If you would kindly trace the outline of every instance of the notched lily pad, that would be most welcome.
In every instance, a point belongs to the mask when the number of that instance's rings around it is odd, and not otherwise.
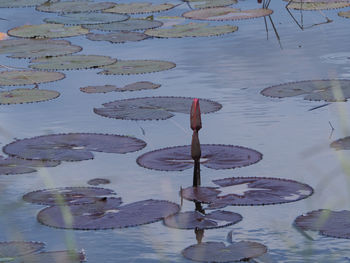
[[[191,211],[178,213],[165,218],[164,220],[164,224],[169,227],[180,229],[197,229],[195,228],[204,229],[211,229],[224,227],[238,223],[242,220],[242,216],[237,213],[226,211],[218,210],[212,212],[208,214],[203,214],[197,211]]]
[[[102,178],[96,178],[92,179],[87,182],[89,185],[93,185],[95,186],[103,184],[110,184],[110,180]]]
[[[46,2],[48,0],[0,0],[0,8],[14,8],[29,7],[39,5]]]
[[[304,215],[299,216],[295,219],[294,224],[299,228],[305,231],[311,230],[312,231],[318,231],[322,235],[331,237],[340,238],[350,239],[350,227],[349,229],[350,221],[350,211],[345,210],[341,211],[333,211],[326,209],[321,209],[319,210],[311,211]]]
[[[92,12],[99,11],[113,7],[116,3],[108,2],[94,2],[90,0],[75,0],[73,1],[68,1],[60,2],[62,1],[52,2],[47,2],[41,5],[36,7],[37,12],[38,11],[46,12],[61,13],[77,13]]]
[[[237,0],[186,0],[187,1],[185,2],[194,3],[194,8],[200,8],[198,9],[207,8],[222,7],[231,5],[237,3]]]
[[[331,80],[312,80],[296,82],[287,83],[274,86],[266,88],[260,92],[265,96],[279,98],[290,97],[304,95],[304,100],[319,101],[323,100],[328,102],[345,101],[350,97],[350,80],[338,79],[333,79]]]
[[[16,241],[12,241],[10,242],[0,242],[0,260],[1,262],[3,258],[13,258],[23,256],[25,255],[34,253],[41,250],[45,247],[45,244],[41,242],[34,242]]]
[[[183,14],[184,17],[187,18],[201,20],[219,21],[230,20],[237,20],[255,18],[267,16],[272,14],[273,12],[272,10],[263,8],[259,9],[242,10],[228,7],[218,7],[216,8],[209,8],[190,11]]]
[[[189,187],[182,190],[181,193],[182,197],[188,200],[208,203],[210,209],[217,209],[225,207],[229,205],[247,206],[262,205],[269,205],[280,204],[298,201],[306,198],[313,194],[313,189],[308,185],[296,181],[277,178],[253,177],[234,177],[216,180],[212,182],[220,187]]]
[[[144,30],[148,29],[155,28],[162,26],[163,24],[162,22],[154,20],[142,19],[131,18],[131,19],[125,21],[108,23],[104,24],[90,25],[84,25],[84,27],[91,30],[110,31],[127,31]]]
[[[136,32],[124,31],[120,31],[120,32],[104,34],[98,34],[90,33],[85,36],[90,40],[97,41],[108,41],[112,43],[124,43],[130,41],[140,41],[150,37],[145,34]]]
[[[234,32],[238,30],[238,27],[229,25],[211,26],[207,23],[190,23],[183,25],[175,25],[170,28],[164,28],[150,29],[144,32],[145,34],[153,37],[166,38],[194,37],[199,37],[216,36],[220,35]]]
[[[70,161],[81,161],[95,158],[91,151],[110,153],[120,153],[120,154],[137,151],[145,147],[146,143],[139,139],[132,137],[117,135],[87,133],[70,133],[66,134],[58,134],[46,135],[25,139],[15,141],[3,147],[3,151],[10,155],[25,159],[34,160]]]
[[[59,72],[36,71],[30,70],[26,70],[20,71],[15,70],[11,71],[6,71],[0,72],[0,85],[3,86],[14,86],[27,85],[43,83],[55,81],[65,78],[65,75]]]
[[[193,98],[179,97],[146,97],[142,98],[138,98],[119,100],[103,104],[104,108],[94,108],[94,112],[99,115],[110,118],[130,120],[162,120],[170,118],[174,116],[173,112],[189,114],[192,104]],[[200,99],[201,107],[201,112],[205,114],[217,111],[221,109],[222,105],[213,101],[205,99]]]
[[[115,91],[116,92],[135,91],[146,90],[150,90],[159,88],[162,85],[158,84],[155,84],[151,82],[145,81],[142,81],[133,83],[127,85],[122,88],[118,88],[117,86],[113,85],[93,86],[89,86],[80,88],[80,91],[87,93],[106,93]]]
[[[29,103],[40,102],[54,99],[60,96],[60,93],[56,91],[51,90],[35,89],[13,89],[15,90],[8,91],[4,91],[0,92],[0,105],[3,104],[16,104]]]
[[[350,3],[348,2],[340,2],[342,1],[334,2],[328,2],[325,0],[322,2],[298,2],[294,1],[289,4],[288,7],[289,9],[302,10],[306,10],[311,11],[318,10],[337,9],[346,7],[350,6]]]
[[[177,204],[162,200],[145,200],[121,206],[115,204],[111,198],[107,198],[106,200],[100,201],[93,204],[77,205],[65,206],[67,213],[70,213],[72,217],[72,222],[65,222],[61,207],[54,206],[46,208],[40,211],[37,218],[40,223],[53,227],[60,228],[82,230],[88,230],[109,229],[131,227],[155,222],[178,212],[180,208]]]
[[[43,205],[74,205],[87,204],[94,203],[110,195],[115,195],[115,192],[113,190],[96,187],[64,187],[60,188],[56,188],[40,190],[28,193],[23,196],[23,200],[32,203]],[[115,202],[117,202],[117,199],[122,203],[120,198],[116,198]]]
[[[36,254],[31,254],[24,256],[11,259],[10,263],[46,263],[50,262],[69,263],[76,263],[85,262],[86,260],[85,254],[83,252],[71,251],[54,251],[50,252],[43,252]]]
[[[136,3],[121,4],[117,4],[113,7],[109,9],[104,10],[103,12],[115,13],[124,14],[133,14],[146,13],[159,12],[171,9],[177,6],[169,3],[158,4],[154,4],[146,2],[134,2]]]
[[[255,150],[239,146],[227,145],[201,144],[201,158],[200,163],[208,168],[215,169],[229,169],[238,168],[254,164],[262,159],[262,154]],[[141,166],[150,169],[165,171],[180,171],[192,168],[194,164],[191,154],[191,145],[179,146],[160,149],[143,154],[137,158],[137,163]],[[203,101],[200,101],[201,109],[202,110]]]
[[[200,262],[208,262],[227,263],[235,261],[248,261],[251,259],[261,256],[267,252],[267,247],[261,244],[256,242],[244,241],[240,241],[227,246],[222,242],[207,242],[194,245],[188,247],[182,251],[183,256],[188,259]]]
[[[99,13],[94,12],[92,13],[81,13],[63,14],[59,16],[55,17],[49,18],[44,19],[44,22],[48,23],[52,23],[70,25],[90,25],[103,23],[118,22],[126,20],[130,17],[129,16],[124,14],[119,14]]]
[[[60,164],[60,162],[52,161],[38,161],[26,160],[12,157],[4,158],[0,155],[0,174],[3,175],[18,174],[22,174],[36,172],[37,168],[44,167],[54,167]]]

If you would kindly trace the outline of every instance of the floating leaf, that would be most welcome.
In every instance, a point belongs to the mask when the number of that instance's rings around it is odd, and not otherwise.
[[[333,211],[325,209],[321,209],[319,210],[311,211],[304,215],[299,216],[295,219],[294,224],[303,230],[319,231],[321,235],[333,237],[338,238],[343,238],[350,239],[350,227],[349,229],[350,221],[350,211],[345,210],[341,211]]]
[[[157,4],[153,5],[152,3],[142,2],[134,2],[136,3],[121,4],[117,4],[113,7],[109,9],[104,10],[103,12],[113,13],[128,14],[151,13],[154,12],[159,12],[171,9],[175,7],[175,5],[169,3]]]
[[[344,12],[339,12],[338,15],[345,18],[350,18],[350,11],[342,11]]]
[[[114,85],[94,86],[89,86],[80,88],[81,91],[87,93],[106,93],[114,91],[118,92],[131,91],[135,91],[152,89],[156,89],[160,87],[162,85],[158,84],[155,84],[151,82],[145,81],[140,81],[142,82],[137,82],[130,84],[127,85],[122,88],[119,88]]]
[[[28,193],[23,196],[23,200],[32,203],[43,205],[74,205],[87,204],[94,203],[98,201],[103,197],[116,194],[113,190],[96,187],[64,187],[60,188],[56,188],[40,190]],[[115,198],[119,200],[120,204],[122,203],[120,198]],[[115,199],[114,202],[118,202]]]
[[[41,24],[37,25],[25,25],[18,27],[12,29],[7,32],[8,35],[17,37],[28,38],[35,38],[33,39],[42,38],[58,38],[75,36],[82,35],[89,33],[89,30],[85,29],[80,26],[67,26],[60,24]]]
[[[1,258],[13,258],[23,256],[29,254],[34,253],[41,250],[45,247],[45,244],[41,242],[31,242],[17,241],[13,241],[11,242],[0,242],[0,261],[2,262]]]
[[[45,2],[47,2],[47,0],[0,0],[0,8],[14,8],[29,7],[39,5]]]
[[[190,23],[183,25],[175,25],[170,28],[166,28],[150,29],[144,32],[145,34],[150,36],[164,38],[169,38],[192,37],[199,37],[212,36],[216,36],[224,34],[231,33],[238,30],[238,27],[234,26],[227,25],[217,26],[211,26],[207,23]]]
[[[272,14],[273,12],[272,10],[263,8],[259,9],[242,10],[228,7],[218,7],[216,8],[209,8],[190,11],[183,14],[184,17],[187,18],[201,20],[219,21],[230,20],[237,20],[255,18],[267,16]]]
[[[337,9],[346,7],[350,6],[350,2],[340,2],[342,1],[334,2],[327,2],[326,0],[322,0],[325,2],[306,2],[308,3],[302,2],[291,2],[288,6],[289,9],[302,10],[310,10],[308,11],[318,10]]]
[[[130,120],[157,120],[170,118],[174,116],[173,112],[189,114],[193,98],[179,97],[145,97],[143,98],[135,98],[115,101],[103,104],[104,108],[94,108],[94,112],[99,115],[110,118]],[[217,111],[221,109],[222,105],[210,100],[202,99],[200,100],[202,113],[209,113]]]
[[[13,263],[52,263],[56,262],[63,263],[74,263],[85,262],[86,260],[85,254],[83,252],[69,251],[56,251],[52,252],[43,252],[36,254],[32,254],[21,257],[15,258],[9,262]]]
[[[0,157],[0,174],[2,175],[17,174],[22,174],[36,172],[37,168],[44,167],[54,167],[60,164],[60,162],[48,161],[37,161],[27,160],[16,158],[10,157],[6,158]]]
[[[112,31],[127,31],[144,30],[159,27],[163,25],[163,23],[159,21],[154,20],[140,19],[131,18],[131,19],[125,21],[108,23],[104,24],[90,25],[84,25],[84,27],[91,30]]]
[[[40,211],[37,217],[39,222],[52,227],[69,229],[86,230],[109,229],[131,227],[156,222],[179,211],[179,206],[174,203],[162,200],[145,200],[121,206],[114,204],[111,198],[107,198],[106,200],[97,202],[93,204],[77,205],[65,206],[67,213],[70,213],[73,219],[71,224],[67,224],[62,213],[62,208],[55,206],[46,208]]]
[[[98,34],[90,33],[85,36],[90,40],[97,41],[108,41],[112,43],[123,43],[129,41],[140,41],[145,39],[149,37],[148,36],[142,33],[126,31],[120,31],[120,32],[105,34]]]
[[[43,20],[47,23],[53,23],[69,25],[87,25],[104,23],[117,22],[123,21],[128,19],[129,17],[128,15],[120,14],[97,13],[96,13],[95,12],[91,13],[81,13],[63,14],[57,17],[47,18]]]
[[[99,72],[99,74],[111,75],[112,74],[122,75],[137,74],[142,74],[162,71],[167,70],[173,68],[177,65],[171,62],[155,60],[127,60],[125,61],[119,61],[116,63],[112,65],[104,67],[105,71]]]
[[[120,153],[120,154],[137,151],[145,147],[146,143],[139,139],[132,137],[117,135],[86,133],[69,133],[67,134],[56,134],[46,135],[25,139],[15,141],[5,146],[2,150],[7,154],[25,159],[40,160],[67,161],[77,161],[93,159],[94,157],[91,151],[111,153]]]
[[[244,241],[240,241],[227,246],[222,242],[207,242],[194,245],[188,247],[182,251],[183,256],[188,259],[201,262],[207,262],[226,263],[236,261],[248,261],[253,258],[261,256],[267,252],[267,247],[261,244],[256,242]]]
[[[40,102],[50,100],[57,98],[60,94],[59,92],[51,90],[35,89],[13,89],[15,90],[8,91],[4,91],[0,92],[0,104],[18,104],[27,103]]]
[[[186,0],[186,2],[193,3],[197,3],[193,5],[196,8],[210,8],[227,6],[238,3],[237,2],[237,0]]]
[[[3,86],[12,86],[27,85],[43,83],[55,81],[62,79],[66,76],[65,75],[61,73],[57,72],[35,71],[30,70],[20,71],[14,70],[12,71],[6,71],[0,72],[0,85]]]
[[[115,91],[118,89],[115,85],[105,85],[101,86],[89,86],[80,88],[80,91],[87,93],[106,93],[110,92]]]
[[[217,210],[208,214],[203,214],[197,211],[191,211],[179,213],[169,216],[164,219],[164,224],[169,227],[181,229],[197,229],[195,228],[204,229],[209,229],[225,227],[231,225],[238,223],[242,220],[242,216],[237,213],[226,211]]]
[[[90,185],[94,185],[94,186],[102,184],[110,184],[110,180],[102,178],[96,178],[89,180],[87,183]]]
[[[350,150],[350,136],[340,139],[336,140],[337,141],[332,142],[330,146],[335,149],[338,150]]]
[[[66,55],[78,52],[82,50],[81,46],[71,45],[70,41],[62,40],[40,39],[9,39],[0,41],[0,54],[11,54],[10,57],[17,58],[27,58],[50,57],[55,56]]]
[[[329,102],[342,101],[346,101],[350,96],[350,80],[332,79],[334,80],[312,80],[296,82],[287,83],[274,86],[266,88],[260,92],[262,95],[272,97],[278,98],[291,97],[295,96],[304,95],[304,100],[319,101],[323,100]]]
[[[75,1],[53,2],[45,3],[41,5],[36,7],[36,10],[45,12],[64,13],[77,13],[90,12],[99,11],[113,7],[115,4],[111,2],[94,2],[90,0],[73,0]]]
[[[209,204],[209,209],[217,209],[225,207],[229,205],[252,205],[269,205],[293,202],[306,198],[313,194],[313,189],[309,186],[296,181],[277,178],[253,177],[234,177],[216,180],[212,182],[220,187],[189,187],[182,190],[181,194],[183,198],[193,201],[193,200]]]
[[[227,145],[201,144],[201,164],[208,168],[215,169],[229,169],[238,168],[251,165],[261,160],[262,158],[262,154],[252,149],[239,146]],[[194,164],[191,154],[191,145],[186,146],[179,146],[160,149],[143,154],[137,158],[137,163],[141,166],[150,169],[165,171],[180,171],[192,168]],[[200,100],[201,110],[203,104]]]

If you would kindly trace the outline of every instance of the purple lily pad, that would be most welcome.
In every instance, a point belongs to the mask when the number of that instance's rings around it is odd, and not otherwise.
[[[256,163],[262,159],[262,154],[252,149],[239,146],[227,145],[203,144],[201,146],[201,164],[208,168],[215,169],[230,169],[244,167]],[[192,168],[194,164],[191,155],[191,145],[185,146],[178,146],[167,148],[157,150],[145,153],[137,158],[137,163],[141,166],[150,169],[165,171],[180,171]]]
[[[15,258],[9,262],[13,263],[51,263],[55,262],[64,263],[77,263],[86,261],[86,258],[84,253],[82,252],[70,251],[54,251],[50,252],[43,252],[36,254],[32,254],[20,257]]]
[[[30,160],[26,160],[13,157],[4,158],[0,155],[0,175],[18,174],[22,174],[36,172],[37,168],[44,167],[54,167],[60,164],[60,162],[56,161],[52,161]]]
[[[34,253],[41,250],[45,247],[45,244],[41,242],[32,242],[16,241],[13,241],[9,242],[0,242],[0,260],[2,263],[1,259],[4,258],[11,258],[23,256],[29,254]]]
[[[3,151],[11,156],[15,156],[21,158],[31,160],[69,161],[80,161],[95,158],[91,151],[111,153],[118,153],[120,154],[137,151],[145,147],[146,143],[139,139],[132,137],[116,135],[87,133],[69,133],[67,134],[58,134],[46,135],[25,139],[15,141],[3,147]]]
[[[296,181],[277,178],[253,177],[234,177],[216,180],[212,182],[220,187],[189,187],[182,190],[181,193],[182,197],[188,200],[201,202],[209,204],[208,209],[217,209],[232,205],[242,206],[269,205],[293,202],[306,198],[313,194],[313,189],[309,186]]]
[[[238,223],[242,220],[242,216],[237,213],[226,211],[222,211],[218,210],[212,212],[208,214],[203,214],[197,211],[192,211],[184,212],[169,216],[164,219],[164,224],[169,227],[181,229],[209,229],[225,227],[231,225]]]
[[[318,210],[312,211],[304,215],[299,216],[294,220],[295,225],[303,230],[319,231],[321,235],[332,237],[350,239],[350,211],[345,210],[341,211],[333,211],[326,209],[322,209]]]
[[[109,229],[131,227],[155,222],[161,220],[170,215],[177,213],[180,209],[178,205],[174,203],[162,200],[146,200],[133,203],[122,206],[119,206],[119,203],[116,204],[112,198],[106,198],[105,200],[97,202],[93,204],[76,205],[64,206],[63,209],[57,206],[51,206],[40,211],[37,217],[38,221],[43,224],[51,227],[80,230],[88,230]],[[72,221],[67,223],[64,218],[63,210],[71,215]]]
[[[247,261],[250,259],[261,256],[267,252],[267,247],[261,244],[256,242],[244,241],[240,241],[227,246],[222,242],[207,242],[194,245],[188,247],[182,251],[183,256],[188,259],[200,262],[212,262],[223,263],[237,261]]]
[[[40,190],[31,192],[24,195],[23,199],[28,202],[33,203],[44,205],[73,205],[94,203],[104,197],[116,194],[113,190],[95,187],[63,187],[61,188],[56,188]],[[120,204],[122,203],[120,198]]]
[[[94,186],[102,184],[110,184],[110,180],[102,178],[96,178],[89,180],[87,183],[90,185],[94,185]]]

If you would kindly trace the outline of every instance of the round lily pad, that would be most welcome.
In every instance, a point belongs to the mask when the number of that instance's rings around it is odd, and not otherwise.
[[[273,12],[272,10],[263,8],[259,9],[242,10],[228,7],[219,7],[215,8],[200,9],[187,12],[182,15],[186,18],[201,20],[219,21],[230,20],[237,20],[255,18],[267,16],[272,14]]]
[[[107,56],[95,55],[72,55],[68,56],[61,56],[57,57],[39,58],[29,61],[36,64],[32,64],[28,67],[35,69],[46,70],[70,70],[98,68],[108,65],[114,64],[117,60],[113,58]]]
[[[225,227],[231,225],[238,223],[242,220],[242,216],[237,213],[226,211],[217,210],[208,214],[203,214],[197,211],[191,211],[178,213],[165,218],[164,220],[164,224],[169,227],[180,229],[197,229],[195,228],[204,229],[209,229]]]
[[[227,6],[238,3],[237,2],[237,0],[186,0],[186,2],[193,3],[194,3],[194,8],[201,8],[199,9],[206,8],[210,8]]]
[[[62,79],[66,76],[65,75],[59,72],[36,71],[29,70],[19,71],[16,70],[12,71],[6,71],[0,72],[0,85],[3,86],[12,86],[27,85],[43,83],[55,81]]]
[[[342,1],[334,2],[328,2],[324,0],[323,2],[306,2],[308,3],[302,2],[291,2],[288,6],[289,9],[302,10],[307,10],[311,11],[318,10],[337,9],[346,7],[350,6],[350,2],[340,2]]]
[[[166,38],[194,37],[216,36],[220,35],[234,32],[238,30],[238,27],[229,25],[211,26],[207,23],[191,23],[183,25],[175,25],[170,28],[164,28],[150,29],[144,32],[145,34],[153,37]]]
[[[45,19],[43,20],[47,23],[53,23],[69,25],[82,25],[97,24],[104,23],[117,22],[126,20],[130,17],[129,16],[124,14],[117,14],[101,13],[94,12],[90,13],[81,13],[63,14],[59,16]]]
[[[142,74],[156,72],[167,70],[174,68],[177,64],[170,62],[166,61],[152,60],[128,60],[124,61],[118,61],[118,62],[114,64],[109,66],[103,67],[105,70],[101,72],[98,73],[100,74],[111,75],[121,75]]]
[[[54,99],[60,96],[60,93],[56,91],[51,90],[35,89],[13,89],[15,90],[8,91],[4,91],[0,92],[0,105],[3,104],[16,104],[29,103],[40,102]]]
[[[200,262],[209,262],[226,263],[240,261],[248,261],[251,259],[261,256],[267,252],[267,247],[261,244],[256,242],[244,241],[240,241],[227,246],[222,242],[207,242],[194,245],[188,247],[182,251],[183,256],[188,259]]]
[[[55,251],[51,252],[43,252],[36,254],[31,254],[11,259],[9,262],[14,263],[47,263],[51,262],[68,263],[76,263],[85,262],[86,260],[85,254],[83,252],[69,251]]]
[[[158,4],[154,4],[146,2],[134,2],[136,3],[118,4],[117,4],[113,7],[109,9],[104,10],[103,12],[115,13],[124,14],[133,14],[146,13],[159,12],[171,9],[177,6],[169,3]]]
[[[160,87],[162,85],[158,84],[155,84],[151,82],[145,81],[142,81],[133,83],[127,85],[122,88],[119,88],[114,85],[94,86],[89,86],[80,88],[81,91],[87,93],[106,93],[114,91],[118,92],[131,91],[147,90],[152,89],[156,89]]]
[[[130,120],[162,120],[170,118],[174,116],[173,112],[189,114],[192,104],[193,98],[179,97],[146,97],[142,98],[135,98],[115,101],[103,104],[104,108],[94,108],[94,112],[99,115],[110,118]],[[202,114],[211,113],[221,109],[222,105],[213,101],[205,99],[200,99]]]
[[[47,2],[41,5],[36,7],[36,10],[45,12],[62,13],[77,13],[90,12],[99,11],[113,7],[115,4],[111,2],[94,2],[90,0],[75,0],[73,1],[68,1],[60,2],[62,1],[54,2]]]
[[[29,7],[39,5],[47,1],[48,0],[0,0],[0,8],[14,8]]]
[[[25,25],[18,27],[12,29],[7,32],[8,35],[16,37],[29,38],[37,39],[44,38],[59,38],[75,36],[82,35],[89,33],[89,30],[85,29],[80,26],[67,26],[60,24],[40,24],[38,25]]]
[[[350,224],[350,211],[345,210],[341,211],[333,211],[326,209],[321,209],[319,210],[311,211],[304,215],[299,216],[295,219],[294,224],[299,228],[307,231],[309,230],[314,231],[318,231],[322,235],[331,237],[340,238],[350,239],[350,230],[349,226]]]
[[[239,146],[227,145],[201,144],[201,164],[208,168],[215,169],[229,169],[238,168],[251,165],[261,160],[262,158],[262,154],[252,149]],[[143,154],[137,158],[137,163],[141,166],[150,169],[165,171],[180,171],[192,168],[194,164],[191,154],[191,145],[179,146],[160,149]],[[202,108],[202,101],[201,103],[201,110]]]
[[[133,137],[105,134],[83,133],[70,133],[66,134],[58,134],[46,135],[25,139],[15,141],[3,147],[3,151],[9,155],[25,159],[38,160],[67,161],[81,161],[95,158],[91,151],[111,153],[118,153],[120,154],[137,151],[145,147],[146,143],[139,139]]]
[[[330,146],[335,149],[338,150],[350,150],[350,136],[347,137],[343,138],[342,138],[332,142]]]
[[[82,50],[81,46],[71,45],[70,41],[62,40],[40,39],[9,39],[0,41],[0,54],[11,54],[10,57],[17,58],[27,58],[50,57],[55,56],[66,55],[78,52]]]
[[[140,41],[150,37],[145,34],[136,32],[125,31],[121,31],[119,32],[104,34],[98,34],[90,33],[85,36],[90,40],[97,41],[108,41],[112,43],[124,43],[130,41]]]
[[[350,96],[350,80],[334,79],[330,80],[312,80],[296,82],[287,83],[274,86],[266,88],[260,92],[262,95],[272,97],[278,98],[291,97],[296,96],[303,95],[305,100],[317,101],[321,101],[321,100],[329,102],[342,101],[346,101]]]
[[[343,12],[339,12],[338,15],[345,18],[350,18],[350,11],[341,11]]]
[[[10,157],[6,158],[0,157],[0,174],[2,175],[17,174],[22,174],[36,172],[37,168],[44,167],[54,167],[60,164],[60,162],[52,161],[47,161],[27,160],[16,158]]]
[[[132,18],[130,19],[125,21],[108,23],[104,24],[88,25],[84,25],[84,27],[91,30],[112,31],[127,31],[144,30],[148,29],[155,28],[162,26],[163,24],[162,22],[154,20],[140,19]]]
[[[108,198],[106,200],[97,202],[93,204],[77,205],[65,206],[73,219],[71,224],[66,223],[62,214],[62,210],[60,207],[54,206],[46,208],[40,211],[37,218],[40,223],[53,227],[60,228],[82,230],[90,230],[107,229],[131,227],[155,222],[178,212],[180,208],[177,204],[162,200],[146,200],[133,203],[122,206],[117,205]]]
[[[6,258],[13,258],[23,256],[25,255],[34,253],[41,250],[45,247],[45,244],[41,242],[34,242],[16,241],[13,241],[9,242],[0,242],[0,261],[3,262],[1,259]]]
[[[28,193],[23,196],[23,200],[32,203],[43,205],[76,205],[94,203],[104,197],[116,194],[113,190],[96,187],[64,187],[60,188],[56,188],[40,190]],[[120,198],[115,198],[119,200],[120,204],[122,203]],[[117,200],[114,201],[117,202]]]
[[[296,181],[277,178],[253,177],[234,177],[216,180],[212,182],[220,187],[189,187],[182,190],[181,193],[182,197],[188,200],[208,203],[210,209],[217,209],[232,205],[242,206],[269,205],[279,204],[293,202],[304,199],[313,194],[313,189],[307,185]]]
[[[93,185],[95,186],[103,184],[110,184],[110,180],[102,178],[96,178],[92,179],[87,182],[89,185]]]

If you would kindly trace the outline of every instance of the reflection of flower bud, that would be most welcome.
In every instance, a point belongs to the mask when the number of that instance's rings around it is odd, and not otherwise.
[[[199,99],[193,99],[193,102],[191,108],[190,117],[191,125],[191,129],[195,131],[199,131],[202,128],[201,115],[199,101]]]
[[[194,131],[192,136],[191,151],[191,156],[193,160],[198,161],[200,159],[201,155],[201,149],[199,140],[198,133],[197,131]]]

